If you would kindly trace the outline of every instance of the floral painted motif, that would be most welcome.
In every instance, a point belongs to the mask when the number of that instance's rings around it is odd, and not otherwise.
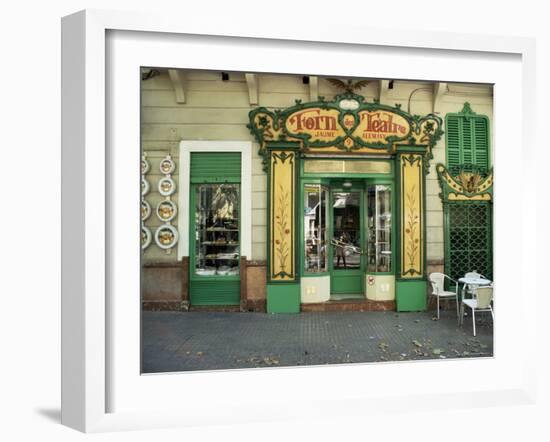
[[[291,249],[289,245],[291,232],[288,212],[289,204],[289,192],[283,189],[282,185],[280,185],[280,191],[278,208],[276,216],[275,225],[278,231],[278,239],[275,240],[275,251],[278,257],[280,269],[280,273],[287,274],[287,261]]]
[[[422,217],[422,199],[423,189],[422,185],[423,173],[423,157],[419,154],[409,154],[401,156],[402,172],[402,221],[401,272],[401,277],[408,278],[417,278],[422,276],[423,270]]]
[[[419,273],[414,270],[416,265],[418,250],[419,252],[420,242],[419,238],[420,234],[419,230],[420,228],[420,215],[417,209],[417,203],[416,199],[417,195],[416,187],[414,184],[410,189],[406,196],[407,202],[407,209],[405,224],[406,244],[405,248],[406,252],[407,266],[410,270]]]

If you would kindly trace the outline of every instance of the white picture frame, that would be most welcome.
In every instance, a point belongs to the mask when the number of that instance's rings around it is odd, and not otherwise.
[[[511,265],[503,260],[504,214],[508,205],[506,197],[522,203],[520,226],[536,218],[536,188],[517,185],[511,174],[520,159],[523,180],[532,172],[537,146],[534,142],[535,62],[534,40],[523,38],[373,29],[355,25],[331,25],[331,34],[314,25],[299,27],[281,24],[244,27],[197,20],[182,22],[179,17],[93,10],[80,12],[62,19],[62,121],[62,221],[62,424],[87,432],[197,425],[250,422],[310,418],[377,413],[398,413],[413,409],[432,410],[469,408],[474,398],[476,406],[487,407],[503,403],[518,405],[534,403],[536,386],[535,321],[525,313],[537,292],[536,278],[528,277],[499,286],[494,359],[371,364],[279,369],[243,370],[139,376],[139,362],[139,267],[135,266],[139,251],[139,143],[133,143],[140,127],[135,108],[139,106],[139,88],[124,102],[130,111],[122,121],[109,106],[112,95],[122,93],[114,86],[119,75],[126,76],[129,89],[139,83],[135,66],[154,64],[174,67],[269,72],[308,72],[337,75],[365,75],[365,66],[369,66],[369,77],[418,78],[423,67],[419,60],[430,60],[430,76],[435,79],[446,72],[445,80],[486,81],[496,77],[495,90],[495,279],[504,281]],[[530,275],[529,256],[536,256],[536,242],[524,240],[528,232],[520,232],[518,244],[511,246],[522,276]],[[494,375],[483,384],[473,382],[459,386],[427,381],[445,375],[445,380],[471,370]],[[126,150],[120,150],[118,123],[133,127]],[[366,51],[375,63],[347,63],[358,51]],[[343,63],[322,64],[319,54],[332,56],[343,50]],[[261,51],[284,54],[277,69]],[[522,352],[510,353],[519,338],[512,333],[512,326],[521,329]],[[319,379],[339,377],[338,387],[330,384],[318,389]],[[514,106],[515,116],[506,114],[503,99]],[[398,381],[405,375],[422,385],[412,385]],[[514,160],[498,153],[521,150]],[[185,45],[185,63],[174,49]],[[131,343],[123,352],[117,343],[122,338]],[[135,214],[135,222],[128,224],[122,213]],[[208,52],[225,47],[214,60]],[[400,67],[395,58],[407,56],[407,62]],[[120,51],[138,44],[142,51]],[[478,71],[467,71],[464,66],[479,66]],[[126,201],[119,205],[118,195],[124,195]],[[245,58],[253,48],[257,56]],[[449,60],[461,61],[445,68]],[[106,127],[106,114],[113,125]],[[123,161],[129,153],[134,161]],[[135,192],[135,201],[126,196]],[[183,390],[187,401],[180,401]],[[231,417],[225,412],[230,404]],[[124,263],[120,257],[130,255]]]

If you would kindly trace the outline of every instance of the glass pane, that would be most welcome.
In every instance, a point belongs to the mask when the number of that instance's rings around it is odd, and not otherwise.
[[[326,250],[326,224],[328,212],[327,199],[328,192],[326,188],[320,185],[314,184],[306,184],[304,188],[304,221],[305,271],[309,273],[323,272],[327,271]]]
[[[203,276],[220,275],[218,276],[239,275],[239,213],[240,191],[238,184],[203,184],[196,187],[195,198],[195,242],[196,246],[195,255],[195,274]]]
[[[391,272],[392,257],[391,246],[391,190],[390,186],[382,185],[369,185],[367,192],[368,223],[367,266],[368,272]]]
[[[333,238],[332,243],[334,248],[333,259],[333,266],[334,270],[354,269],[360,269],[361,248],[360,239],[360,192],[333,192]]]

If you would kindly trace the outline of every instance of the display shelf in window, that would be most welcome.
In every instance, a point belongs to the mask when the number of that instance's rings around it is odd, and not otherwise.
[[[202,184],[196,186],[195,193],[195,275],[204,276],[239,276],[240,247],[239,211],[240,199],[240,189],[238,184]]]
[[[367,247],[367,258],[368,272],[392,272],[392,247],[391,240],[392,226],[391,221],[392,217],[391,204],[391,187],[387,185],[376,184],[368,186],[367,195],[368,238]]]

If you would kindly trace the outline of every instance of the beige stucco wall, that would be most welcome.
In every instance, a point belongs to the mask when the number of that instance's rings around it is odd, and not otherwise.
[[[186,103],[177,104],[173,85],[167,71],[162,71],[160,75],[142,82],[142,150],[146,152],[152,168],[147,176],[152,188],[146,197],[154,212],[146,223],[154,236],[155,229],[162,223],[156,218],[155,209],[161,197],[157,190],[157,184],[160,177],[159,164],[161,158],[170,153],[178,164],[179,140],[243,140],[254,141],[246,127],[249,111],[259,105],[272,109],[293,106],[296,99],[310,101],[309,85],[303,85],[301,76],[281,75],[258,75],[259,103],[250,106],[248,87],[243,73],[230,73],[230,81],[222,81],[220,72],[186,71],[184,84]],[[443,217],[435,166],[438,162],[445,162],[445,141],[443,136],[433,151],[434,157],[427,180],[427,261],[437,261],[443,259]],[[248,259],[265,260],[266,254],[266,176],[262,169],[262,160],[258,155],[258,146],[254,144],[252,166],[252,256]],[[488,116],[492,124],[492,88],[488,86],[448,84],[446,91],[437,102],[435,112],[444,119],[446,113],[460,111],[467,100],[474,111]],[[386,91],[382,103],[392,105],[401,103],[402,109],[413,114],[428,114],[434,111],[433,83],[429,83],[395,80],[392,89]],[[150,261],[176,261],[176,248],[169,253],[157,247],[154,240],[144,253],[144,259]],[[374,81],[358,92],[370,101],[379,97],[379,81]],[[329,100],[340,91],[323,79],[319,79],[319,94]],[[173,176],[179,188],[177,168]],[[171,199],[178,201],[179,195],[178,191]]]

